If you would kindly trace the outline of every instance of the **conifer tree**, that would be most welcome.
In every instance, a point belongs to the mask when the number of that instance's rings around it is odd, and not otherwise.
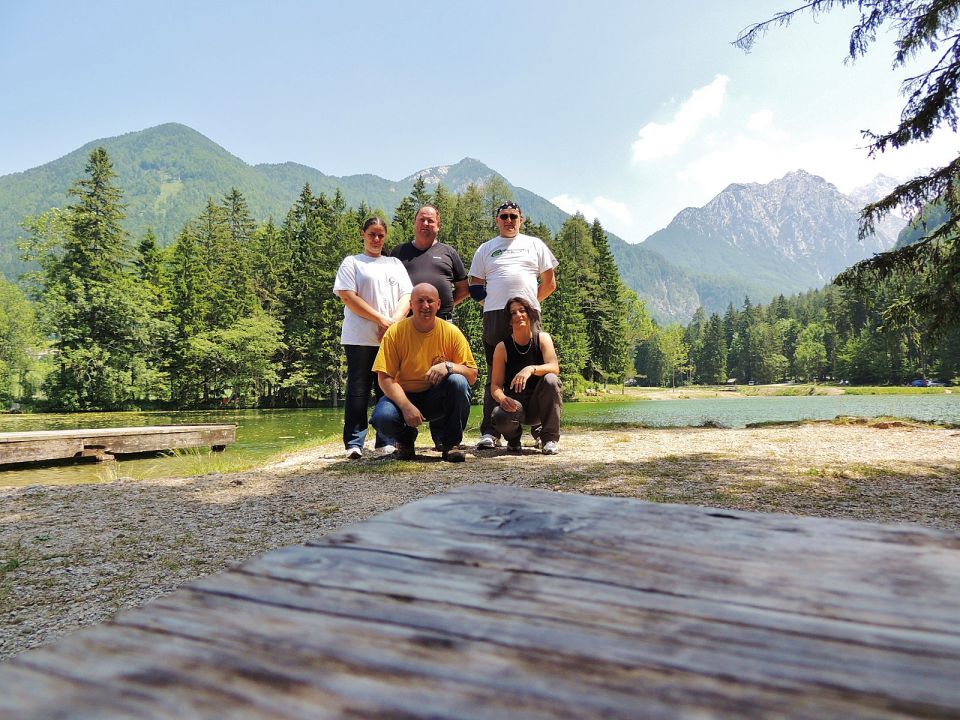
[[[594,301],[588,297],[585,279],[584,255],[592,249],[589,228],[580,214],[566,222],[552,245],[552,249],[559,262],[556,272],[557,288],[543,308],[543,326],[553,336],[564,380],[564,392],[569,395],[578,391],[582,378],[590,363],[590,345],[587,321],[584,310],[586,306],[594,307]]]
[[[55,338],[56,359],[54,371],[47,378],[45,388],[51,407],[70,410],[102,410],[123,408],[131,402],[133,395],[131,369],[138,352],[145,342],[147,299],[130,272],[131,252],[121,223],[124,217],[121,192],[115,183],[116,174],[105,150],[97,147],[91,154],[85,169],[86,177],[77,181],[68,193],[77,201],[66,209],[66,225],[61,248],[51,248],[46,260],[42,279],[45,314]]]
[[[585,315],[588,325],[588,334],[592,360],[607,378],[622,382],[626,372],[628,360],[628,349],[626,319],[624,312],[626,288],[622,280],[606,235],[599,221],[595,220],[591,227],[590,234],[596,260],[596,284],[588,291],[596,296],[594,302],[585,308]]]
[[[722,384],[726,382],[727,376],[727,349],[723,322],[719,315],[714,312],[706,323],[694,349],[694,357],[698,382],[705,384]]]

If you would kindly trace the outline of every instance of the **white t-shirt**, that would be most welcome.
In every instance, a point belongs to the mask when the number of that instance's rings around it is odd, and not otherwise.
[[[413,292],[411,282],[401,260],[388,256],[372,257],[365,254],[358,254],[344,258],[338,270],[333,289],[334,293],[344,290],[353,291],[380,313],[391,316],[396,312],[400,298]],[[341,334],[341,343],[347,345],[379,346],[377,322],[360,317],[344,304],[344,317]]]
[[[482,244],[475,252],[469,272],[470,276],[485,279],[487,294],[484,303],[484,312],[501,311],[510,299],[518,296],[526,298],[535,309],[540,310],[540,304],[537,298],[538,278],[543,272],[555,268],[559,263],[546,244],[540,238],[520,234],[511,239],[498,236]]]

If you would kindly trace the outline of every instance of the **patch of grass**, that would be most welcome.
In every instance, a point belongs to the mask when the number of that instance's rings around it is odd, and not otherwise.
[[[543,476],[541,482],[547,486],[556,489],[570,490],[581,489],[593,480],[592,476],[584,472],[555,470],[547,473]]]
[[[737,392],[742,395],[749,397],[766,396],[809,396],[826,395],[836,392],[828,387],[818,385],[806,384],[800,384],[798,385],[775,385],[737,386]]]
[[[887,386],[864,386],[862,387],[844,387],[844,394],[853,395],[912,395],[935,394],[944,394],[948,388],[940,387]]]
[[[192,476],[216,473],[222,474],[245,471],[259,467],[265,464],[263,460],[235,455],[227,451],[216,453],[206,448],[185,448],[171,450],[170,454],[179,459],[185,469],[182,473],[186,476]]]
[[[422,460],[396,460],[378,457],[365,457],[358,460],[350,460],[344,459],[340,462],[330,464],[327,468],[329,472],[342,476],[366,476],[374,473],[392,473],[411,474],[422,471],[424,467]]]
[[[8,548],[5,548],[0,556],[0,580],[3,580],[6,573],[12,572],[23,566],[28,560],[28,551],[23,547],[22,540],[19,539]]]
[[[652,478],[641,488],[640,499],[658,503],[700,503],[704,501],[704,493],[697,491],[692,491],[688,488],[678,487],[673,486],[674,481],[661,478]]]

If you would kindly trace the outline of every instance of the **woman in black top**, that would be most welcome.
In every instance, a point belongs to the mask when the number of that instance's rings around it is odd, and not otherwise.
[[[521,448],[522,424],[531,424],[533,437],[542,443],[543,454],[552,455],[558,452],[562,406],[562,385],[559,378],[559,365],[553,341],[548,332],[535,332],[534,327],[539,325],[539,314],[524,297],[515,297],[508,301],[504,311],[510,318],[511,336],[496,346],[491,369],[491,396],[498,405],[493,411],[492,420],[495,427],[507,440],[509,451],[519,452]]]

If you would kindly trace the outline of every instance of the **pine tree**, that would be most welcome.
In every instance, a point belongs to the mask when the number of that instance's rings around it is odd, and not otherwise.
[[[55,369],[44,383],[51,407],[70,410],[102,410],[123,408],[133,400],[132,368],[145,341],[148,299],[129,271],[132,255],[121,223],[124,217],[121,191],[115,185],[116,174],[104,148],[97,148],[91,154],[85,169],[87,176],[76,183],[68,193],[77,200],[65,213],[66,226],[61,248],[48,248],[50,254],[44,264],[43,299],[56,351]]]
[[[698,382],[705,384],[722,384],[726,382],[727,376],[727,349],[723,322],[719,315],[714,312],[705,324],[694,351]]]
[[[564,382],[564,392],[569,395],[577,392],[591,361],[589,331],[584,306],[593,307],[593,299],[588,297],[585,280],[584,254],[593,250],[589,227],[580,214],[566,222],[551,246],[560,264],[556,269],[557,288],[543,308],[543,327],[553,336],[559,359]]]
[[[593,315],[584,312],[587,320],[591,357],[606,378],[622,382],[626,372],[628,361],[628,349],[626,318],[624,311],[626,288],[621,277],[605,233],[599,221],[595,220],[591,227],[590,234],[596,260],[596,285],[589,291],[597,294]]]

